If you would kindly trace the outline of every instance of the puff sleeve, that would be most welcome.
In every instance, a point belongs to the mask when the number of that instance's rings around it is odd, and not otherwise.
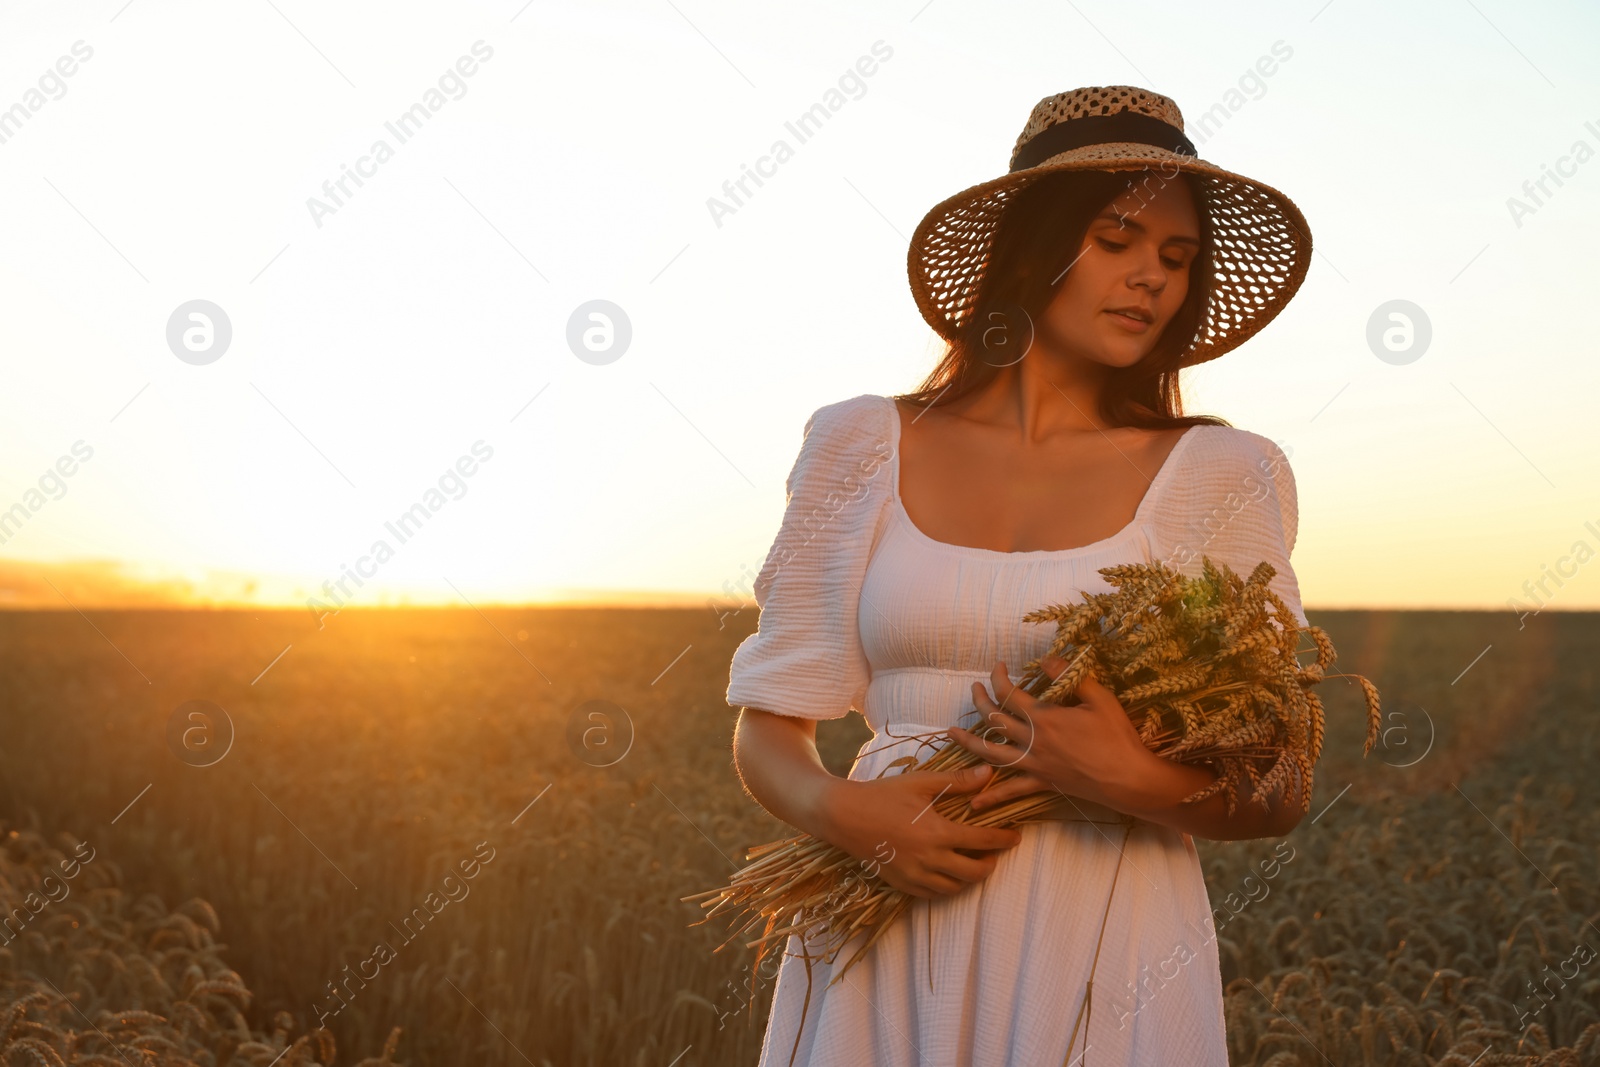
[[[778,532],[752,587],[759,609],[758,630],[742,641],[732,656],[726,698],[729,705],[812,719],[837,719],[863,703],[871,673],[861,640],[858,619],[862,581],[879,529],[895,445],[883,405],[894,401],[869,394],[818,408],[806,422],[800,452],[786,481],[786,509]]]
[[[1289,561],[1298,533],[1298,494],[1294,475],[1284,451],[1267,437],[1234,427],[1202,426],[1190,431],[1202,435],[1188,455],[1162,518],[1158,547],[1164,562],[1186,575],[1199,575],[1204,555],[1246,577],[1264,559],[1277,571],[1268,586],[1285,602],[1302,628],[1307,625],[1296,575]]]

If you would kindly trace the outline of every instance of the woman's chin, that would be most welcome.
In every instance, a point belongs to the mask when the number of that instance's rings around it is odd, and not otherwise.
[[[1108,343],[1103,346],[1098,361],[1110,367],[1125,368],[1139,363],[1149,352],[1152,346],[1141,342]]]
[[[1137,364],[1154,348],[1154,343],[1144,338],[1125,335],[1119,336],[1109,336],[1098,338],[1091,345],[1075,347],[1059,357],[1070,363],[1099,365],[1111,369],[1125,368]],[[1041,346],[1037,346],[1032,354],[1036,358],[1043,354]]]

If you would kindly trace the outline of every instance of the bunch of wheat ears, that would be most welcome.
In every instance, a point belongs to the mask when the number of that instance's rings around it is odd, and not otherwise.
[[[1246,579],[1203,556],[1201,573],[1192,579],[1159,562],[1125,564],[1100,569],[1113,592],[1083,594],[1082,604],[1049,606],[1024,615],[1024,622],[1055,622],[1058,628],[1048,652],[1069,664],[1053,681],[1036,659],[1027,664],[1019,687],[1038,699],[1060,703],[1091,673],[1117,696],[1145,745],[1160,757],[1213,769],[1218,778],[1184,800],[1191,804],[1221,792],[1232,816],[1237,791],[1248,782],[1251,801],[1264,805],[1279,785],[1309,811],[1313,769],[1321,751],[1324,729],[1321,700],[1310,688],[1330,677],[1347,677],[1360,685],[1368,715],[1364,754],[1370,753],[1380,730],[1379,696],[1375,685],[1360,675],[1328,675],[1337,653],[1324,630],[1304,627],[1268,585],[1276,570],[1263,560]],[[877,878],[874,867],[807,833],[747,849],[746,863],[724,887],[680,898],[710,909],[700,923],[731,912],[734,931],[717,951],[760,924],[764,932],[745,945],[757,948],[756,969],[767,952],[795,933],[805,945],[821,932],[823,951],[801,950],[809,979],[813,957],[832,963],[840,949],[858,932],[870,935],[831,980],[837,982],[914,898]],[[1036,792],[976,813],[962,794],[939,799],[932,809],[947,819],[969,825],[1009,827],[1058,816],[1059,792]],[[928,736],[946,742],[924,762],[904,756],[885,767],[948,772],[984,761],[940,731]],[[1301,666],[1298,656],[1301,633],[1313,641],[1316,662]],[[985,789],[1021,772],[997,766]]]

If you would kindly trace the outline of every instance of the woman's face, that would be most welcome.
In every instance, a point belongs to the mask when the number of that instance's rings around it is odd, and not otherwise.
[[[1038,324],[1039,339],[1048,350],[1070,360],[1082,360],[1117,367],[1134,365],[1152,349],[1185,299],[1189,286],[1190,268],[1200,246],[1198,212],[1188,184],[1180,178],[1149,177],[1114,200],[1090,223],[1081,247]]]

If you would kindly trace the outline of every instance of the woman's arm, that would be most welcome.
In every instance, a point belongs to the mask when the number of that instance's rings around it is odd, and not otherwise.
[[[815,837],[829,841],[828,800],[839,779],[824,767],[815,744],[816,721],[746,707],[741,710],[735,730],[733,751],[735,766],[747,793],[772,816]]]
[[[1218,776],[1205,768],[1169,761],[1145,749],[1145,757],[1130,762],[1124,774],[1104,784],[1112,808],[1202,838],[1213,840],[1240,840],[1287,835],[1299,822],[1303,816],[1296,791],[1282,785],[1269,796],[1269,809],[1249,800],[1249,786],[1241,786],[1236,793],[1234,813],[1228,816],[1225,797],[1219,793],[1195,803],[1184,804],[1181,799],[1210,785]]]
[[[987,768],[970,767],[954,771],[914,771],[861,781],[833,776],[822,764],[815,745],[815,721],[743,707],[735,733],[735,763],[747,790],[770,814],[862,860],[862,868],[900,891],[919,897],[930,898],[956,892],[987,877],[997,867],[1000,852],[1022,842],[1020,831],[956,823],[931,808],[940,797],[974,794],[988,784]]]
[[[952,727],[951,737],[984,759],[1015,767],[1021,773],[970,802],[976,810],[1051,787],[1067,795],[1081,797],[1148,821],[1211,840],[1237,840],[1286,835],[1302,816],[1298,788],[1280,789],[1268,796],[1268,809],[1248,800],[1248,785],[1238,787],[1233,815],[1227,814],[1225,797],[1219,793],[1196,803],[1183,804],[1183,798],[1208,787],[1218,776],[1212,771],[1159,757],[1143,743],[1115,694],[1091,674],[1077,687],[1077,704],[1063,705],[1038,700],[1012,683],[1002,663],[997,662],[990,678],[1001,701],[997,702],[979,682],[973,682],[973,698],[985,724],[979,732]],[[1053,679],[1068,666],[1059,656],[1046,655],[1040,663]]]

